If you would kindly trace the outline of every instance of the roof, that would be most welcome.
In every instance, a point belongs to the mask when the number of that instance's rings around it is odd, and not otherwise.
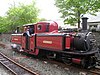
[[[96,21],[94,22],[87,22],[90,23],[100,23],[100,21]]]
[[[51,21],[41,21],[36,23],[51,23],[49,24],[54,23],[55,23],[57,22],[53,21],[49,20]]]
[[[51,23],[55,23],[58,24],[54,21],[42,21],[35,23],[25,24],[22,26],[29,26],[37,24],[46,23],[53,24]]]
[[[31,23],[29,24],[25,24],[22,26],[29,26],[37,24],[35,23]]]

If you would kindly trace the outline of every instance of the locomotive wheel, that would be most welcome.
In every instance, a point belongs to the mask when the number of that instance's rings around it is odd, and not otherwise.
[[[83,68],[88,68],[88,63],[85,62],[87,62],[86,59],[83,59],[81,63]]]
[[[66,57],[62,57],[62,61],[67,65],[71,65],[72,64],[71,59]]]
[[[83,68],[90,69],[88,68],[92,68],[96,66],[96,62],[95,57],[88,57],[90,58],[86,58],[82,60],[81,65],[82,63]]]

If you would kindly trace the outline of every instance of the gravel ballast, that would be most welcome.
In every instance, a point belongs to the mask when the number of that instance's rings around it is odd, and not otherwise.
[[[0,65],[0,75],[13,75],[10,71],[5,68],[1,63]]]

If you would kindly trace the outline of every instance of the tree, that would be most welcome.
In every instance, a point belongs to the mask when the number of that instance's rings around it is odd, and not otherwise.
[[[56,1],[55,5],[59,8],[59,12],[63,13],[62,14],[62,16],[60,17],[65,18],[64,22],[69,24],[74,25],[76,23],[78,23],[78,28],[80,28],[80,19],[83,15],[88,13],[92,15],[97,15],[95,13],[99,11],[100,7],[100,0],[54,0]]]
[[[7,18],[8,17],[1,17],[0,15],[0,33],[3,32],[8,32],[9,30],[9,22]]]
[[[35,2],[33,0],[33,3],[28,5],[20,4],[18,5],[20,6],[15,6],[15,5],[10,7],[8,11],[7,12],[7,18],[9,21],[9,25],[11,30],[13,31],[17,26],[29,23],[33,23],[38,21],[38,20],[37,16],[38,18],[39,9],[35,6]]]
[[[46,21],[48,20],[44,18],[40,18],[42,19],[39,19],[39,21]]]

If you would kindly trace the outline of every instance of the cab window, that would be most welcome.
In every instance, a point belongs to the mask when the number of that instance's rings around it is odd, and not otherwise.
[[[47,24],[46,27],[46,32],[49,32],[49,24]]]
[[[37,27],[38,30],[41,30],[42,28],[41,24],[40,26],[39,24]]]

